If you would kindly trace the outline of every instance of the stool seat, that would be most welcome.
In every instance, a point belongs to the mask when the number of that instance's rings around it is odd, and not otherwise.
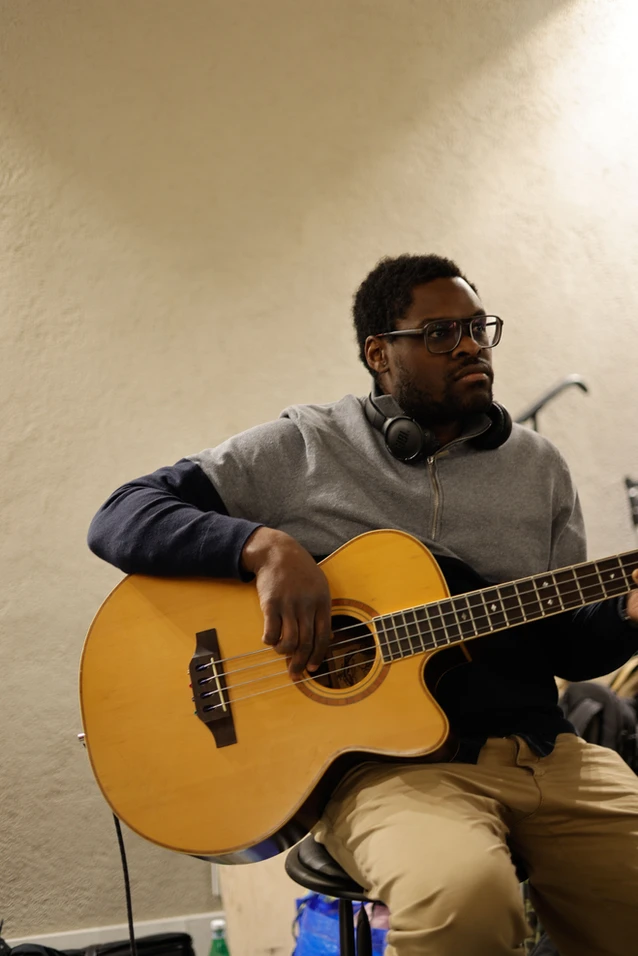
[[[289,876],[296,882],[312,891],[337,898],[365,902],[370,901],[364,889],[350,877],[328,852],[322,844],[318,842],[310,835],[291,849],[286,856],[285,869]]]
[[[372,956],[372,941],[369,921],[364,906],[360,908],[355,936],[352,902],[371,902],[365,890],[345,872],[322,845],[310,834],[288,852],[285,862],[285,871],[298,884],[317,893],[337,898],[339,902],[339,935],[341,956]]]
[[[364,889],[350,877],[328,852],[322,844],[309,835],[289,851],[285,861],[285,870],[294,881],[313,891],[334,897],[366,902],[370,901]],[[510,852],[519,882],[523,882],[528,878],[524,861],[510,848]]]

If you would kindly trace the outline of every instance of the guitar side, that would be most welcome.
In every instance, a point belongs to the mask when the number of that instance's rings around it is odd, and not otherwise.
[[[349,632],[334,635],[332,653],[335,662],[346,661],[348,679],[329,687],[315,678],[292,684],[282,658],[260,643],[263,621],[254,583],[200,579],[162,579],[133,575],[125,578],[104,602],[87,635],[80,668],[80,695],[88,755],[100,788],[116,815],[142,836],[169,849],[230,863],[262,860],[289,847],[313,825],[339,773],[361,753],[402,760],[435,753],[443,747],[448,731],[447,719],[426,686],[422,673],[428,654],[385,663],[374,628],[366,629],[368,651],[336,648]],[[444,598],[448,591],[436,561],[422,544],[403,532],[377,530],[353,539],[323,562],[333,601],[333,612],[344,625]],[[214,727],[195,714],[188,674],[199,636],[213,632],[222,662],[213,670],[202,670],[218,694],[211,697],[222,720]]]

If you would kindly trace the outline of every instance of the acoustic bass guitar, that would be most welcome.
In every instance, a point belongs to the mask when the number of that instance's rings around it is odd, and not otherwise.
[[[286,660],[261,643],[263,619],[254,583],[204,579],[166,579],[130,574],[109,594],[90,627],[81,659],[80,694],[86,745],[95,777],[114,813],[141,836],[167,848],[224,863],[242,863],[265,859],[291,846],[313,826],[338,778],[362,757],[405,760],[443,755],[449,724],[433,693],[441,650],[526,622],[625,593],[631,586],[631,573],[638,565],[638,551],[549,572],[451,597],[436,559],[420,542],[402,531],[372,531],[352,540],[322,562],[332,595],[333,635],[328,655],[320,670],[293,682],[287,674]]]

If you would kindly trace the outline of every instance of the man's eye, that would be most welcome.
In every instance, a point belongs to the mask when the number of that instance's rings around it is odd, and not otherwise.
[[[444,337],[448,335],[452,332],[453,328],[453,324],[442,324],[440,325],[433,326],[428,329],[428,336],[435,339],[439,339]]]

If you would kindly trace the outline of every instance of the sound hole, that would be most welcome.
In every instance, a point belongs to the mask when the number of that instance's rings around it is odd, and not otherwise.
[[[322,686],[334,689],[344,689],[352,687],[364,680],[372,668],[376,653],[376,645],[368,627],[357,619],[347,615],[337,615],[332,618],[333,636],[328,653],[321,666],[312,676]]]

